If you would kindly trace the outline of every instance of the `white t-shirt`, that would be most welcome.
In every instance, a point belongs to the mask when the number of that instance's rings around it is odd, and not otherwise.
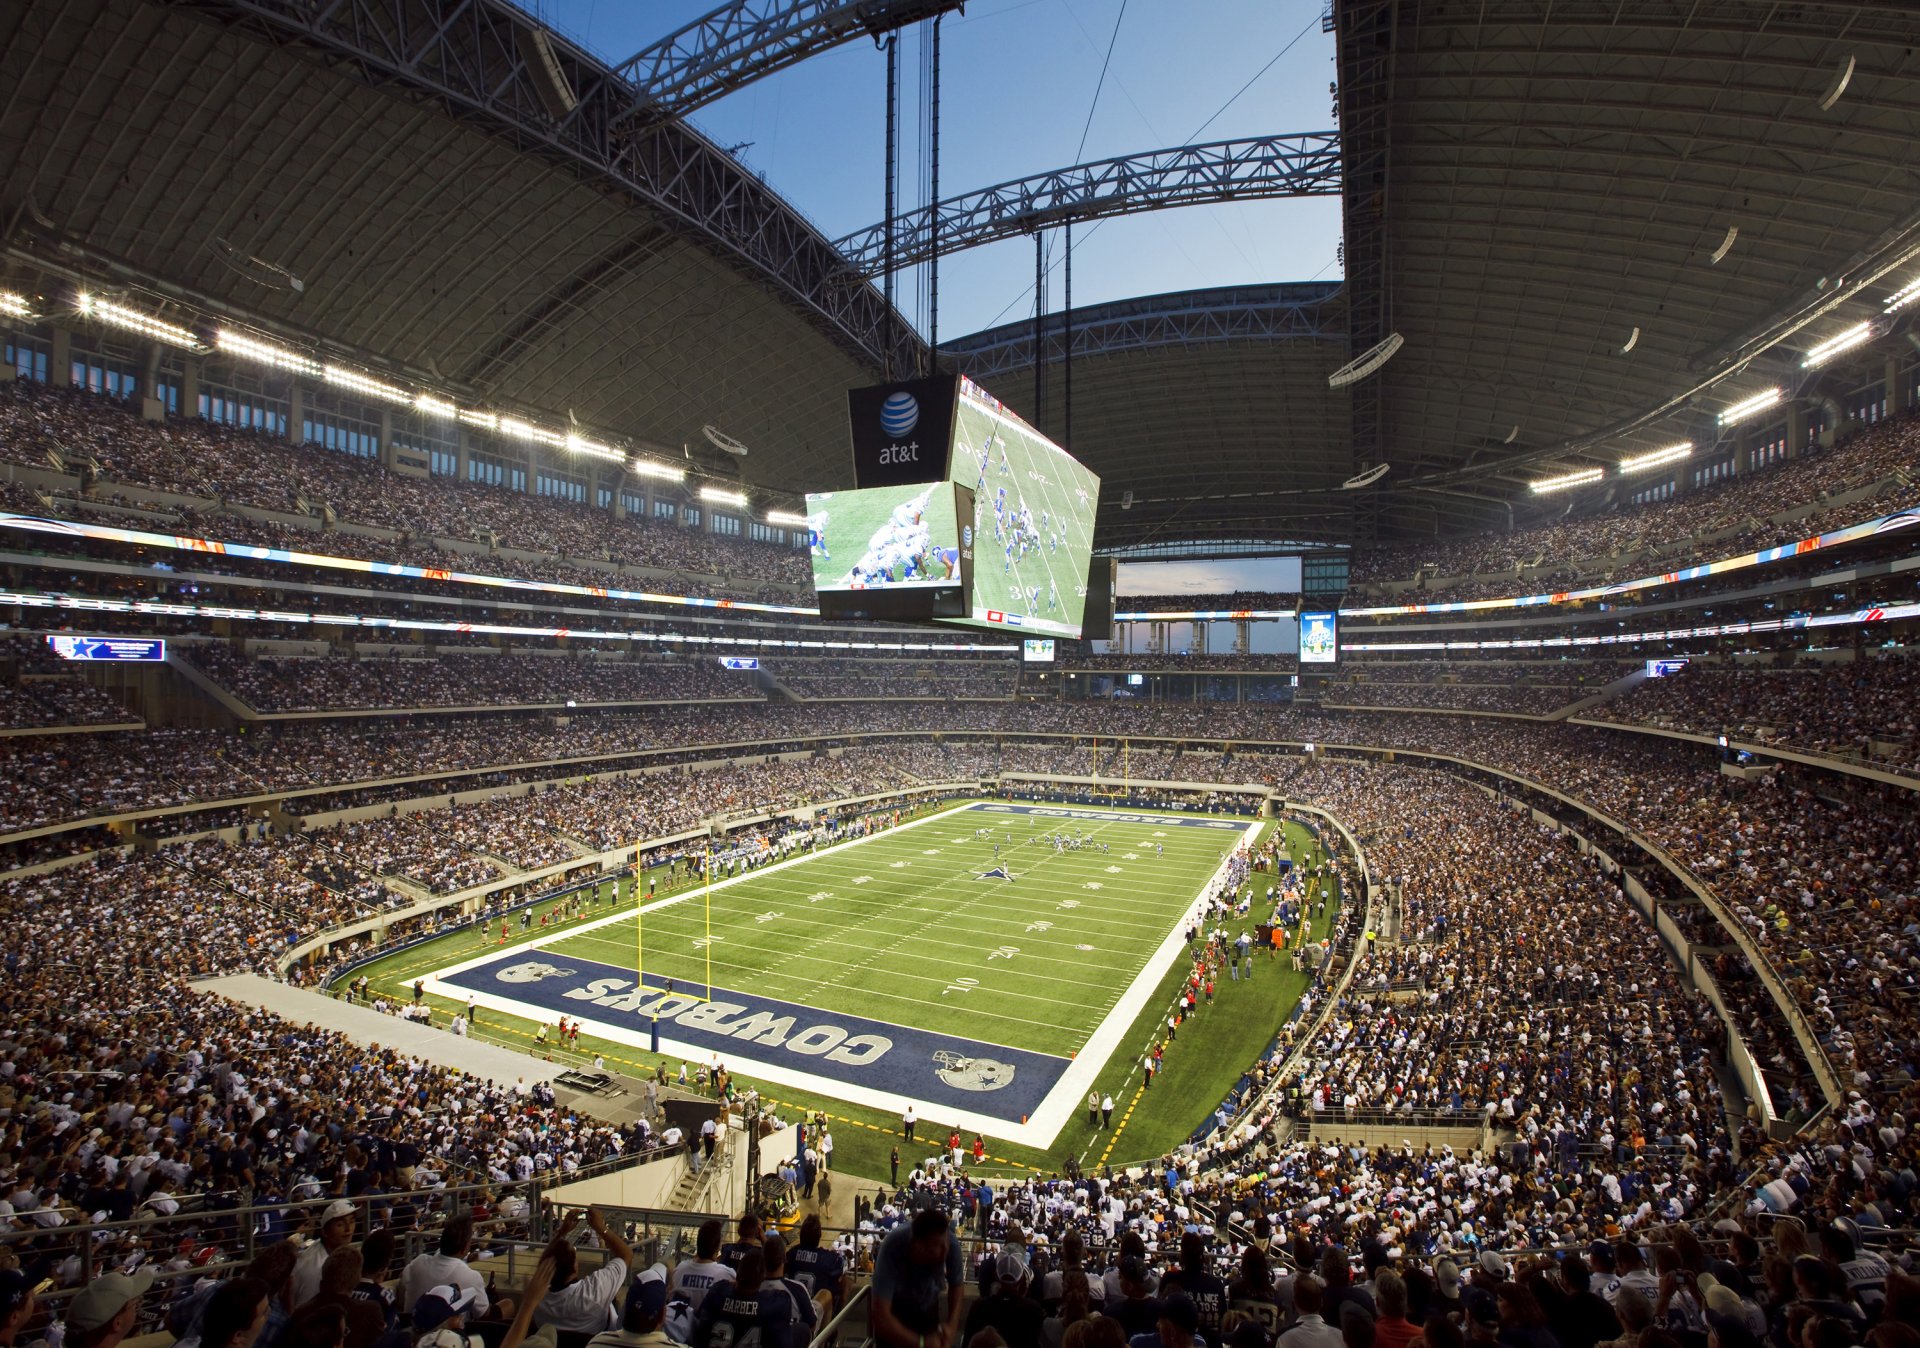
[[[470,1319],[484,1315],[491,1308],[484,1279],[462,1259],[432,1251],[418,1256],[408,1263],[402,1273],[400,1291],[400,1311],[410,1316],[413,1305],[433,1287],[443,1285],[453,1286],[456,1290],[471,1289],[478,1295],[467,1313]]]
[[[548,1294],[535,1310],[534,1319],[541,1327],[551,1325],[560,1331],[573,1331],[591,1335],[616,1327],[620,1315],[614,1301],[625,1284],[629,1272],[627,1262],[614,1256],[598,1270]]]

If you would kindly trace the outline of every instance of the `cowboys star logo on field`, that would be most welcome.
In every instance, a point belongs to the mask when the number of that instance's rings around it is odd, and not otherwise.
[[[564,977],[573,974],[575,970],[539,961],[525,961],[496,971],[494,976],[497,981],[511,983],[532,983],[555,977]]]
[[[967,1057],[948,1050],[938,1050],[932,1056],[936,1073],[944,1084],[961,1090],[983,1092],[998,1090],[1011,1083],[1016,1073],[1015,1065],[984,1057]]]

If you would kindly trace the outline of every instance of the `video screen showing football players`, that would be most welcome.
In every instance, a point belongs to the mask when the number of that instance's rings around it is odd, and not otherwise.
[[[949,470],[954,481],[975,491],[973,586],[966,625],[1029,630],[1075,638],[1082,630],[1100,479],[973,382],[962,377]]]
[[[815,588],[820,591],[957,586],[961,581],[959,532],[953,487],[941,482],[807,495],[807,520]]]

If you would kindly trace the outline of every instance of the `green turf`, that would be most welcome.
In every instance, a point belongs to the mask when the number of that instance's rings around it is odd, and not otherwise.
[[[712,984],[821,1009],[1064,1057],[1080,1049],[1242,835],[1234,830],[1056,819],[973,811],[824,852],[786,868],[763,872],[650,912],[627,919],[555,943],[549,953],[633,968],[638,955],[650,986],[667,980],[692,993]],[[1037,840],[1066,828],[1111,848],[1059,852]],[[978,877],[1003,864],[1014,881]],[[991,841],[974,836],[990,825]]]
[[[1180,1142],[1200,1123],[1287,1018],[1305,981],[1280,958],[1262,965],[1252,983],[1219,985],[1214,1006],[1204,1007],[1168,1050],[1165,1071],[1152,1091],[1141,1094],[1137,1055],[1164,1033],[1159,1028],[1184,975],[1179,964],[1167,975],[1100,1075],[1099,1087],[1116,1098],[1115,1130],[1089,1130],[1077,1111],[1050,1147],[1042,1149],[994,1140],[988,1169],[1054,1171],[1072,1154],[1088,1164],[1148,1161]],[[890,1148],[898,1142],[898,1121],[891,1113],[849,1105],[830,1096],[768,1085],[746,1077],[740,1083],[758,1088],[784,1112],[824,1110],[834,1120],[837,1168],[849,1176],[885,1177]],[[411,978],[476,954],[521,945],[544,934],[537,927],[524,938],[516,931],[504,948],[471,932],[454,934],[362,967],[376,989],[403,998]],[[651,1072],[658,1062],[677,1072],[678,1058],[654,1056],[628,1045],[582,1035],[581,1052],[602,1054],[611,1068],[633,1075]],[[536,1022],[490,1012],[477,1033],[514,1048],[531,1049]],[[948,825],[967,816],[859,845],[845,854],[851,859],[880,846],[926,838],[959,836]],[[1310,837],[1299,825],[1286,826],[1295,857],[1304,856]],[[465,1004],[429,997],[443,1022]],[[581,925],[609,912],[605,904],[588,908]],[[677,877],[657,876],[658,892],[665,895]],[[1324,933],[1333,912],[1315,925],[1315,939]],[[943,842],[917,842],[915,847],[948,846]],[[622,897],[630,896],[631,882],[622,882]],[[970,837],[973,823],[959,830]]]

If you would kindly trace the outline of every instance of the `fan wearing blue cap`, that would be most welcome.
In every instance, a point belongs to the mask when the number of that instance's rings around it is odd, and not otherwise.
[[[601,1332],[588,1341],[587,1348],[666,1348],[670,1341],[664,1329],[668,1298],[668,1272],[664,1264],[658,1263],[638,1272],[628,1291],[620,1328]]]
[[[0,1270],[0,1345],[12,1348],[33,1316],[36,1308],[37,1293],[47,1284],[39,1283],[18,1269]]]
[[[418,1348],[478,1348],[478,1336],[470,1337],[464,1334],[466,1313],[474,1306],[476,1294],[472,1289],[443,1284],[434,1287],[417,1299],[412,1308],[412,1322]]]

